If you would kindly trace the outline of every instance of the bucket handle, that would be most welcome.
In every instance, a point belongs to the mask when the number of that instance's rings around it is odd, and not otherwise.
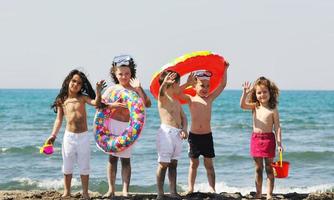
[[[282,151],[280,151],[279,154],[280,167],[282,167],[282,162],[283,158]]]

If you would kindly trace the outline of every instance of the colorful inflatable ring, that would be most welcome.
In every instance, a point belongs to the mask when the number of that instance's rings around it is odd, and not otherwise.
[[[142,99],[138,96],[136,92],[129,90],[124,89],[120,90],[112,90],[107,96],[106,104],[114,102],[121,98],[124,103],[126,103],[130,113],[130,118],[128,126],[121,135],[116,135],[110,132],[107,125],[110,123],[112,111],[108,108],[102,109],[97,111],[94,120],[94,137],[97,145],[100,149],[106,153],[113,153],[120,152],[124,150],[133,144],[139,137],[145,122],[145,107]]]
[[[211,93],[218,87],[219,83],[223,77],[226,65],[223,57],[217,54],[215,54],[209,51],[199,51],[197,52],[189,53],[177,58],[173,61],[165,65],[157,72],[153,76],[150,85],[150,90],[154,97],[157,99],[158,94],[160,85],[159,80],[160,74],[165,70],[172,70],[178,72],[181,77],[184,75],[189,73],[193,71],[202,70],[206,70],[210,71],[213,75],[210,79],[210,85],[211,85],[209,93]],[[190,88],[186,88],[183,92],[190,95],[194,96],[196,93],[194,89],[191,86]],[[179,100],[183,104],[187,102]]]

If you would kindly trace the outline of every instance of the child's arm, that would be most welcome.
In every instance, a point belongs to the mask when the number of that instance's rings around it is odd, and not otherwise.
[[[141,85],[138,79],[134,78],[130,80],[130,83],[131,85],[136,91],[139,95],[144,101],[145,105],[145,107],[151,107],[151,101],[150,99],[145,92],[141,86]]]
[[[277,109],[275,109],[274,112],[273,116],[274,120],[274,127],[276,138],[278,149],[279,152],[282,152],[282,142],[281,129],[280,125],[279,114]]]
[[[164,79],[164,80],[160,86],[158,96],[158,100],[159,100],[163,97],[165,96],[165,91],[167,87],[168,84],[173,84],[175,81],[176,73],[170,72],[169,72]]]
[[[187,139],[188,137],[188,133],[187,129],[188,131],[187,125],[188,127],[187,118],[181,106],[181,121],[182,119],[181,123],[182,127],[181,136],[182,139]]]
[[[214,100],[216,98],[217,98],[224,89],[226,87],[227,81],[227,70],[229,66],[229,63],[227,62],[225,62],[226,64],[224,75],[224,77],[222,78],[220,83],[218,87],[214,90],[210,96],[210,98]]]
[[[106,82],[103,80],[102,80],[96,83],[96,95],[95,99],[90,99],[89,97],[85,96],[84,98],[86,102],[87,103],[91,105],[96,107],[100,107],[101,103],[101,94],[102,90],[106,87]]]
[[[249,82],[245,82],[242,86],[243,87],[243,91],[242,95],[240,99],[240,106],[243,110],[244,109],[254,110],[256,106],[256,105],[257,104],[251,103],[246,102],[246,99],[248,95],[250,92],[250,84]]]
[[[57,114],[54,124],[53,129],[50,136],[47,140],[48,145],[49,144],[54,142],[57,137],[57,135],[61,127],[63,119],[64,114],[63,110],[61,106],[57,106]]]
[[[190,96],[183,93],[184,90],[190,86],[193,86],[196,82],[195,75],[194,77],[194,72],[191,72],[188,77],[186,83],[180,86],[180,93],[178,95],[180,99],[184,100],[189,104],[191,102],[191,98]]]

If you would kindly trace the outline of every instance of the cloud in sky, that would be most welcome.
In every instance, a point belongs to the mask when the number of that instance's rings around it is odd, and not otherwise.
[[[262,75],[269,77],[283,89],[334,89],[332,52],[334,47],[334,14],[334,1],[319,1],[304,0],[290,1],[286,0],[280,1],[269,0],[263,1],[225,1],[221,0],[205,1],[178,0],[162,1],[146,0],[140,1],[21,1],[12,0],[0,2],[0,24],[1,28],[0,47],[0,88],[60,88],[62,81],[71,69],[76,68],[84,69],[92,83],[104,78],[110,82],[109,69],[113,56],[125,53],[132,54],[138,65],[138,77],[145,88],[149,87],[150,80],[154,72],[177,56],[194,51],[203,50],[211,50],[222,55],[231,63],[228,76],[228,89],[240,89],[243,81],[251,81]]]

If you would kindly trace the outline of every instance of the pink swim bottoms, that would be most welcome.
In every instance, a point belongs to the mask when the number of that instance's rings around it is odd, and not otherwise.
[[[275,137],[274,133],[255,133],[253,132],[251,137],[250,148],[250,153],[252,157],[260,157],[271,158],[275,157],[275,152],[276,146]]]

